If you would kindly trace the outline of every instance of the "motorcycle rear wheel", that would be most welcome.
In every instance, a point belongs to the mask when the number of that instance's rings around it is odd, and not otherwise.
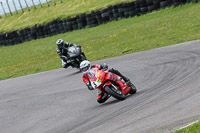
[[[135,94],[137,91],[136,87],[134,87],[136,86],[131,83],[131,88],[129,93],[131,94]]]
[[[124,92],[122,92],[118,89],[117,91],[114,87],[110,86],[105,86],[104,90],[110,95],[119,100],[123,100],[127,97],[122,93]],[[116,88],[118,88],[117,86]]]

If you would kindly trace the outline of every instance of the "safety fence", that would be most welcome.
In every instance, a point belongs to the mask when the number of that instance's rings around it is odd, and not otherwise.
[[[26,8],[27,11],[30,11],[32,9],[43,8],[41,7],[45,6],[49,7],[51,5],[56,6],[56,2],[58,2],[62,3],[64,1],[62,0],[0,0],[0,19],[3,14],[6,18],[10,13],[11,17],[15,11],[16,14],[18,14],[19,10],[22,13],[24,13]],[[36,6],[39,5],[38,7]],[[51,3],[53,4],[50,4]],[[31,8],[32,7],[34,8]]]
[[[172,6],[180,6],[178,5],[189,3],[193,1],[194,2],[198,2],[198,0],[138,0],[128,3],[124,3],[113,5],[101,10],[97,11],[92,11],[91,13],[87,14],[80,14],[75,17],[64,20],[61,20],[57,19],[50,22],[45,25],[41,26],[39,26],[29,27],[24,29],[11,32],[10,32],[3,34],[0,33],[0,46],[5,46],[17,44],[32,40],[33,39],[38,39],[47,37],[67,32],[84,28],[87,26],[90,27],[94,27],[98,25],[106,23],[111,21],[120,19],[125,18],[137,16],[160,9],[160,8],[164,8]]]

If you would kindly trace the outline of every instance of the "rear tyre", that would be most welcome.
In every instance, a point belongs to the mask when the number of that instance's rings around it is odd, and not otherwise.
[[[131,88],[129,93],[131,94],[135,94],[137,91],[136,87],[134,87],[136,86],[131,83]]]
[[[105,86],[105,88],[104,88],[107,93],[115,98],[119,100],[124,100],[125,99],[125,95],[120,91],[118,87],[114,88],[113,86]]]

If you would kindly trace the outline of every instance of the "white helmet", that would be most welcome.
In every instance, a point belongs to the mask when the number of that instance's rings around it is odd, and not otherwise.
[[[85,60],[80,63],[80,67],[81,71],[85,74],[87,74],[91,68],[91,63],[87,60]]]

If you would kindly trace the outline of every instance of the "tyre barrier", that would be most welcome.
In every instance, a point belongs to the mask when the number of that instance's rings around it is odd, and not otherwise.
[[[6,46],[13,45],[21,43],[35,39],[38,39],[47,37],[63,33],[81,29],[85,28],[87,25],[90,29],[90,27],[94,27],[114,20],[116,21],[119,19],[127,18],[137,16],[151,12],[155,10],[172,6],[176,7],[182,4],[190,3],[190,2],[194,1],[194,3],[196,3],[200,1],[198,0],[138,0],[127,3],[122,3],[110,6],[104,9],[103,9],[86,14],[85,13],[77,15],[77,16],[63,20],[56,19],[51,21],[44,25],[37,25],[20,30],[4,33],[0,33],[0,46]]]

